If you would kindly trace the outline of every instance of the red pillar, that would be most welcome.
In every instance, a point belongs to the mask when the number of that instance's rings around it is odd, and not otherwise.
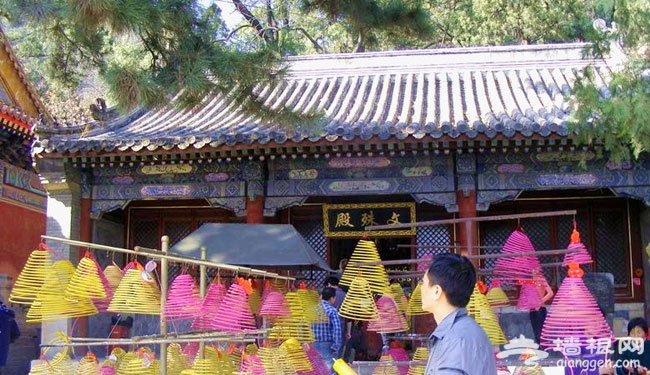
[[[476,221],[470,221],[457,224],[457,240],[461,246],[460,251],[461,255],[478,255],[478,249],[475,247],[467,249],[467,246],[478,246],[478,226]],[[476,193],[473,189],[465,192],[461,191],[457,193],[457,198],[459,209],[459,218],[469,218],[477,216],[476,203]],[[473,261],[474,265],[476,266],[477,262]]]
[[[250,197],[247,197],[247,202],[246,207],[247,211],[246,220],[247,224],[265,224],[264,215],[264,196],[260,195],[256,195],[255,199],[250,199]]]

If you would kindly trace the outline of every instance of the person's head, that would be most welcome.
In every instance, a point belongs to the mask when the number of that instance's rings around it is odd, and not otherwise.
[[[344,258],[339,261],[339,270],[344,270],[346,268],[348,261],[348,259]]]
[[[338,287],[339,285],[339,280],[337,277],[331,276],[326,279],[325,284],[326,287]]]
[[[465,307],[469,301],[471,295],[476,282],[476,273],[474,267],[468,258],[455,254],[449,253],[445,254],[436,255],[428,269],[425,273],[421,289],[422,291],[422,309],[435,314],[452,308]]]
[[[327,301],[332,304],[335,302],[336,296],[336,292],[334,288],[330,287],[324,287],[321,293],[322,300]]]
[[[643,338],[644,340],[647,336],[648,330],[648,325],[645,319],[640,317],[638,318],[634,318],[629,321],[627,327],[628,335],[631,337]]]

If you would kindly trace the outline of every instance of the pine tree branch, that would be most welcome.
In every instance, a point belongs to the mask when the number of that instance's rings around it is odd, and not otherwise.
[[[356,44],[352,52],[355,53],[360,52],[364,52],[365,50],[364,46],[365,38],[364,34],[362,30],[359,30],[357,43]]]
[[[316,49],[322,53],[327,53],[327,51],[320,45],[318,43],[304,28],[299,27],[293,28],[289,27],[286,29],[291,30],[295,30],[301,32],[305,37],[309,39],[312,44]]]
[[[277,34],[277,24],[273,13],[273,9],[272,5],[271,0],[266,0],[267,19],[267,23],[269,27],[269,28],[273,28],[275,31],[271,33],[271,36],[269,36],[273,41],[274,44],[277,44],[278,40]]]
[[[263,39],[269,44],[273,44],[273,40],[269,38],[269,37],[265,31],[265,29],[260,22],[248,9],[240,0],[232,0],[233,3],[242,16],[254,27],[256,31],[258,36]]]
[[[252,28],[253,26],[249,24],[247,24],[238,27],[230,32],[226,38],[215,40],[215,42],[226,42],[230,40],[239,30],[246,28]]]

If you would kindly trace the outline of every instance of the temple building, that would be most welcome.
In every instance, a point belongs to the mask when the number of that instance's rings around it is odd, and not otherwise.
[[[43,122],[51,121],[50,116],[24,71],[3,31],[0,29],[0,209],[3,221],[0,227],[0,301],[15,311],[22,335],[11,347],[11,360],[4,369],[9,373],[27,373],[30,361],[40,349],[32,337],[38,336],[39,326],[24,324],[25,310],[11,304],[8,300],[12,286],[31,252],[38,246],[40,239],[46,228],[46,210],[47,196],[32,165],[31,148],[37,126]]]
[[[632,162],[616,163],[600,156],[601,149],[576,145],[569,126],[571,88],[583,68],[593,65],[595,82],[606,92],[606,83],[621,61],[615,51],[603,60],[583,57],[584,43],[563,44],[459,48],[303,56],[287,58],[287,74],[275,84],[255,88],[269,109],[287,108],[304,113],[315,111],[324,115],[318,124],[284,126],[249,115],[224,96],[207,97],[195,110],[181,110],[173,103],[161,108],[137,110],[117,118],[69,127],[39,126],[34,152],[37,168],[48,194],[48,235],[132,248],[137,245],[158,249],[161,235],[169,235],[173,245],[204,223],[291,223],[334,270],[342,258],[348,258],[360,237],[367,235],[377,242],[382,260],[413,258],[459,246],[473,245],[474,254],[498,252],[512,230],[521,225],[538,250],[566,249],[574,221],[595,263],[589,266],[592,272],[611,274],[615,303],[607,313],[614,318],[614,329],[620,330],[628,318],[645,315],[647,259],[642,249],[648,241],[647,222],[650,218],[650,160],[645,155]],[[577,215],[475,223],[468,228],[463,225],[442,225],[376,232],[363,231],[367,224],[383,224],[569,209],[577,209]],[[544,268],[551,285],[557,286],[566,272],[561,266]],[[315,283],[320,287],[327,273],[315,271]],[[55,250],[71,256],[69,247],[53,243]],[[562,258],[547,256],[542,263],[561,262]],[[479,263],[480,268],[491,268],[490,260]],[[412,245],[440,245],[425,248]]]

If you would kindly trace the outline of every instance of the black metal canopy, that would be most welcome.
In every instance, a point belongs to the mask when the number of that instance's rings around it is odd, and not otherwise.
[[[243,266],[258,267],[267,267],[302,268],[316,267],[328,271],[332,271],[325,261],[321,258],[292,225],[288,224],[243,224],[221,223],[206,223],[170,248],[169,252],[200,259],[200,248],[204,246],[207,248],[207,260],[212,262]]]

